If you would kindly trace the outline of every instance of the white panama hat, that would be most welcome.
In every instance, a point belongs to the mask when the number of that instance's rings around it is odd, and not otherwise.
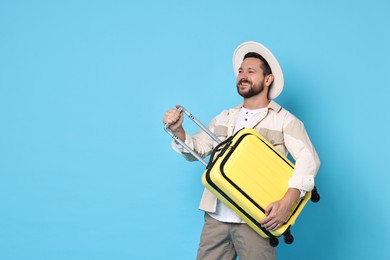
[[[244,57],[248,52],[254,52],[260,54],[268,63],[271,69],[274,76],[274,80],[269,91],[268,96],[270,100],[274,99],[280,95],[283,89],[284,83],[284,79],[282,70],[277,60],[268,48],[257,42],[252,41],[248,41],[239,45],[236,49],[233,55],[233,66],[235,75],[237,76],[240,67]]]

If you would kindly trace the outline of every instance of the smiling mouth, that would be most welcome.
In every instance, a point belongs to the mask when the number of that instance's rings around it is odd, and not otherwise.
[[[251,87],[251,83],[247,82],[240,82],[238,85],[239,88],[250,88]]]
[[[238,84],[240,86],[244,87],[251,86],[251,82],[247,80],[240,80]]]

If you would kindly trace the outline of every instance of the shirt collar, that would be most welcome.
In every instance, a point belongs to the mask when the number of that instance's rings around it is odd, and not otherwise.
[[[282,108],[279,104],[272,100],[271,100],[267,107],[269,109],[271,109],[275,111],[275,112],[279,112]],[[235,107],[235,109],[239,109],[238,110],[243,107],[243,103],[239,104],[239,105]]]
[[[268,108],[274,110],[275,112],[279,112],[282,108],[279,104],[272,100],[271,100],[268,106]]]

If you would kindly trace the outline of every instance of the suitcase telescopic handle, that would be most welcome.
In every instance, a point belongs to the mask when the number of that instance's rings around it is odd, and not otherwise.
[[[167,123],[164,126],[164,130],[178,143],[183,146],[183,148],[193,155],[194,157],[207,167],[208,163],[184,142],[170,129],[170,125],[171,124]],[[177,108],[178,112],[186,114],[192,121],[196,124],[207,134],[215,141],[219,144],[220,142],[221,144],[221,140],[216,136],[203,124],[194,116],[186,109],[181,106]]]

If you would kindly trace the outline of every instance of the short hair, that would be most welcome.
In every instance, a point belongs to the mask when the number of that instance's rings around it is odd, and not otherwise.
[[[272,74],[272,71],[268,63],[265,59],[264,57],[259,54],[255,52],[249,52],[244,56],[243,60],[247,59],[248,58],[256,58],[263,62],[261,63],[260,67],[263,71],[263,76],[268,76],[266,75]]]

